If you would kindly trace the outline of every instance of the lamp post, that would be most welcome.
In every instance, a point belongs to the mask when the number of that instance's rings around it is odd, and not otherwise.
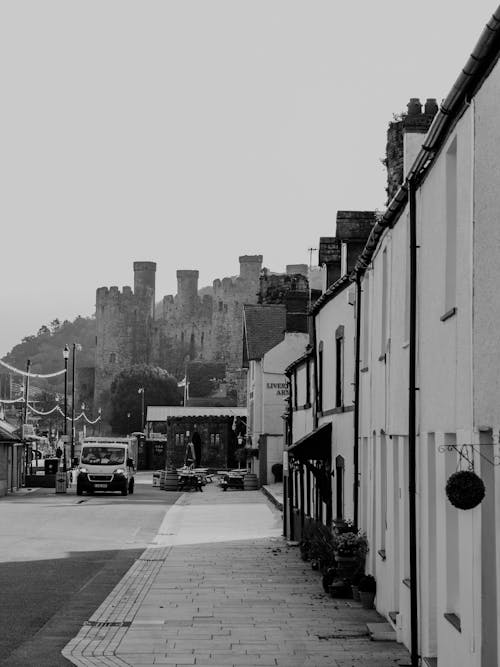
[[[65,374],[64,375],[64,417],[63,432],[64,436],[67,436],[67,406],[68,384],[68,362],[70,350],[67,344],[66,344],[63,351],[64,363]],[[64,470],[66,470],[66,442],[64,442],[64,458],[63,460]]]
[[[76,355],[76,350],[81,351],[82,348],[80,344],[74,342],[72,346],[73,353],[72,356],[72,402],[71,425],[71,463],[73,463],[75,446],[75,377]]]
[[[130,421],[131,413],[129,412],[127,412],[127,435],[130,435]]]
[[[141,430],[144,434],[144,387],[140,387],[138,390],[138,394],[142,395],[141,396]]]

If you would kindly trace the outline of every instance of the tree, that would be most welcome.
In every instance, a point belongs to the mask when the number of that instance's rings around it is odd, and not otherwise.
[[[138,393],[140,388],[144,388],[144,419],[146,419],[147,405],[180,405],[183,391],[178,388],[176,378],[163,369],[145,364],[139,364],[131,367],[119,373],[114,379],[111,386],[110,397],[111,416],[110,421],[113,433],[118,434],[126,434],[142,430],[142,395]]]

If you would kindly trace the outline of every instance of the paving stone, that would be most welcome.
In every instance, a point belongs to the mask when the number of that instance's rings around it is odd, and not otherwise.
[[[168,528],[169,512],[160,531],[163,535],[180,530],[185,537],[193,536],[193,540],[146,551],[92,616],[92,620],[105,624],[127,622],[124,626],[84,627],[62,653],[77,666],[128,667],[151,665],[195,665],[199,667],[300,667],[394,667],[408,660],[408,653],[400,644],[386,642],[369,642],[366,624],[385,621],[375,611],[363,609],[359,603],[331,598],[323,592],[320,576],[301,561],[299,552],[270,530],[267,536],[257,536],[249,531],[247,539],[233,540],[230,529],[225,539],[196,543],[197,530],[207,530],[207,517],[218,536],[232,504],[245,505],[243,497],[236,494],[220,494],[216,488],[203,494],[182,496],[182,525]],[[253,495],[245,509],[245,516],[252,516],[256,502]],[[277,526],[280,518],[269,504],[270,517],[275,513]]]

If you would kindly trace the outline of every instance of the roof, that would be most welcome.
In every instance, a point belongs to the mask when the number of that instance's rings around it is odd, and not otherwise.
[[[345,274],[338,279],[338,280],[328,287],[328,288],[321,296],[311,307],[309,312],[313,315],[317,314],[323,306],[345,289],[351,285],[351,281],[349,275]]]
[[[9,422],[0,419],[0,441],[9,441],[14,442],[19,441],[19,437],[15,434],[16,427],[12,426]]]
[[[268,304],[264,305],[244,305],[244,333],[246,344],[246,352],[248,361],[260,359],[264,356],[264,354],[274,347],[284,339],[286,327],[286,306],[283,304]]]
[[[247,417],[247,409],[234,407],[218,407],[174,406],[147,406],[147,417],[146,421],[152,422],[157,421],[165,421],[170,418],[178,418],[187,417],[191,418],[202,417],[235,417],[233,416],[243,417]]]

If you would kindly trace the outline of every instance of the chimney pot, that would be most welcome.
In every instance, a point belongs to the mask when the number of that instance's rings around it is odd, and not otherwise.
[[[407,106],[408,114],[408,115],[412,116],[419,115],[422,113],[422,106],[419,98],[411,98]]]

